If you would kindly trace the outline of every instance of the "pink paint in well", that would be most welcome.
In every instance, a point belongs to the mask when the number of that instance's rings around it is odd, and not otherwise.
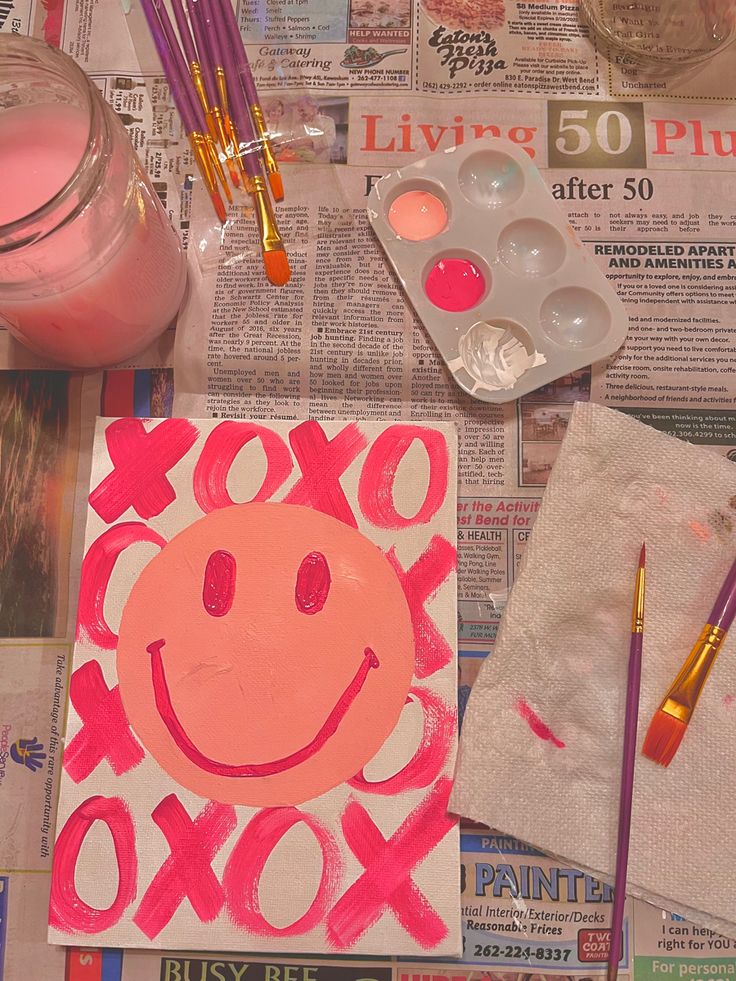
[[[412,241],[423,241],[431,238],[443,231],[447,224],[447,211],[443,202],[437,197],[429,192],[420,190],[412,190],[399,195],[391,204],[388,216],[389,223],[394,231],[400,238]]]
[[[480,301],[485,293],[486,285],[483,273],[471,260],[464,258],[444,258],[438,260],[429,272],[425,284],[425,292],[432,303],[441,309],[451,312],[460,312],[470,309]]]

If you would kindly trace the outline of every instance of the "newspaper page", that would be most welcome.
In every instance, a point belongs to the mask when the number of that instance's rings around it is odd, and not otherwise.
[[[78,588],[95,417],[100,414],[154,416],[172,414],[173,374],[170,369],[85,374],[59,371],[0,371],[0,705],[0,980],[31,978],[35,981],[64,981],[68,958],[64,949],[47,943],[47,918],[52,854]],[[82,952],[80,966],[90,970],[95,961],[89,952]]]
[[[286,290],[265,291],[252,226],[235,222],[217,243],[164,75],[130,24],[136,0],[0,0],[0,30],[40,36],[76,57],[120,115],[184,244],[197,243],[190,255],[191,299],[176,335],[176,414],[280,417],[453,418],[460,432],[459,556],[460,715],[483,658],[488,655],[574,401],[593,397],[673,434],[736,457],[734,406],[735,325],[730,315],[736,271],[736,211],[725,192],[736,154],[736,75],[727,52],[695,74],[645,80],[592,45],[572,2],[500,0],[240,0],[238,14],[271,128],[284,134],[282,169],[288,198],[278,212],[294,275]],[[72,523],[52,530],[64,585],[25,622],[20,608],[1,632],[0,818],[5,840],[0,867],[0,977],[77,981],[198,981],[262,977],[266,981],[420,981],[510,981],[558,975],[582,979],[604,975],[611,889],[492,830],[463,829],[464,958],[458,963],[285,959],[74,948],[65,953],[45,943],[49,862],[61,746],[57,733],[74,618],[80,527],[77,509],[86,485],[84,434],[102,401],[105,414],[170,414],[171,390],[115,402],[115,374],[88,377],[72,395],[78,444],[63,439],[64,458],[43,463],[54,495],[65,487]],[[489,134],[521,144],[540,169],[571,223],[622,297],[632,324],[619,354],[502,407],[479,403],[457,390],[386,265],[365,218],[365,200],[372,184],[388,171],[438,150]],[[734,944],[644,904],[628,904],[622,976],[724,980],[736,973]],[[37,365],[1,331],[0,365],[15,368]],[[321,145],[294,146],[305,131],[304,108],[320,117]],[[33,416],[35,395],[25,390],[5,395],[14,413]],[[153,367],[169,363],[173,332],[138,364]],[[8,472],[22,486],[24,453],[17,453]],[[32,434],[39,424],[24,418],[19,428]]]

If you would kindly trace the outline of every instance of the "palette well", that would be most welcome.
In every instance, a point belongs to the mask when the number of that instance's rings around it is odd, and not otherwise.
[[[570,226],[526,152],[507,140],[487,138],[433,155],[380,179],[372,190],[368,208],[369,219],[410,300],[460,387],[480,400],[501,403],[515,399],[566,374],[613,354],[625,339],[629,321],[620,300]]]

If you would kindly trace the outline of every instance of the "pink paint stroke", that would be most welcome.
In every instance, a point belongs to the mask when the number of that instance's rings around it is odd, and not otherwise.
[[[730,709],[733,705],[736,698],[733,694],[730,693],[723,696],[723,703],[726,708]]]
[[[162,800],[152,812],[151,817],[161,830],[169,846],[171,853],[162,864],[148,887],[132,920],[150,940],[155,938],[169,922],[184,899],[188,899],[200,922],[211,922],[217,917],[225,901],[224,891],[212,868],[213,859],[237,825],[235,807],[212,801],[208,802],[193,821],[176,795],[172,793]]]
[[[418,702],[423,710],[423,727],[422,736],[414,756],[395,774],[384,780],[372,782],[367,780],[362,770],[348,782],[353,787],[364,792],[383,795],[392,795],[429,786],[438,776],[445,764],[457,732],[457,707],[447,705],[437,694],[426,689],[412,687],[405,703]]]
[[[350,948],[380,919],[386,909],[391,909],[406,932],[423,948],[429,950],[441,942],[448,934],[447,925],[412,880],[411,873],[439,843],[456,824],[456,820],[448,815],[447,808],[452,781],[446,777],[439,780],[421,803],[413,810],[390,838],[386,840],[365,808],[354,799],[349,802],[342,816],[342,826],[347,844],[366,869],[336,903],[327,919],[327,939],[331,946],[340,949]]]
[[[368,440],[355,423],[347,425],[329,441],[320,424],[313,420],[307,420],[290,431],[289,438],[292,449],[302,472],[302,476],[283,499],[283,503],[310,506],[357,529],[357,522],[340,483],[340,477],[368,444]]]
[[[46,12],[43,22],[42,28],[44,40],[48,43],[56,47],[60,47],[65,3],[64,0],[41,0],[43,8]]]
[[[90,775],[103,760],[107,760],[114,773],[119,776],[135,768],[144,758],[143,750],[133,735],[123,705],[118,686],[108,690],[99,662],[91,660],[77,669],[72,676],[70,684],[70,699],[83,725],[67,745],[64,753],[63,766],[70,778],[77,784]]]
[[[104,607],[108,586],[116,563],[122,552],[135,543],[144,542],[151,543],[163,548],[167,541],[156,532],[140,522],[123,522],[107,530],[92,543],[83,559],[81,570],[76,640],[87,640],[105,650],[115,650],[118,638],[104,619]]]
[[[406,598],[411,616],[415,642],[415,674],[418,679],[423,679],[433,674],[451,661],[454,655],[454,651],[423,606],[437,595],[439,589],[457,567],[457,553],[455,547],[443,537],[437,535],[431,539],[428,546],[410,568],[404,570],[392,547],[386,554],[398,577]]]
[[[69,817],[57,838],[54,851],[49,909],[49,924],[64,933],[94,934],[102,932],[115,925],[135,898],[137,885],[138,868],[133,820],[128,806],[122,799],[114,797],[93,796],[82,802]],[[93,824],[99,820],[106,824],[112,837],[117,869],[117,888],[115,897],[109,908],[101,909],[91,906],[82,900],[77,891],[75,881],[76,866],[82,845]]]
[[[323,922],[343,875],[344,865],[339,846],[329,830],[315,817],[289,806],[263,809],[256,814],[243,831],[228,860],[223,877],[230,917],[234,924],[252,934],[269,937],[298,936],[309,932]],[[267,920],[261,911],[259,889],[262,872],[275,847],[287,832],[299,823],[306,825],[312,833],[322,853],[322,869],[319,885],[313,900],[304,914],[292,923],[282,927],[276,927]]]
[[[328,562],[322,553],[315,551],[308,554],[302,561],[298,570],[295,588],[295,600],[297,608],[304,614],[313,615],[321,611],[325,605],[331,584],[331,577]]]
[[[380,668],[378,659],[370,648],[366,648],[361,664],[353,678],[340,696],[337,702],[315,737],[305,746],[281,759],[260,763],[233,765],[215,761],[200,752],[187,735],[174,709],[165,675],[161,650],[165,643],[163,639],[149,644],[147,650],[151,657],[152,684],[157,709],[168,731],[183,754],[198,767],[207,772],[226,777],[261,777],[283,772],[306,761],[316,754],[334,733],[362,688],[371,669]]]
[[[89,495],[89,504],[107,524],[111,524],[132,507],[141,518],[149,519],[163,512],[176,498],[176,492],[165,474],[179,462],[194,444],[198,436],[198,429],[186,419],[166,419],[147,432],[141,419],[124,418],[115,420],[108,425],[105,434],[109,454],[114,468]]]
[[[250,500],[259,502],[269,500],[286,480],[293,469],[293,462],[289,448],[280,436],[267,428],[250,422],[226,421],[216,426],[206,440],[193,474],[193,492],[199,506],[206,513],[235,504],[227,489],[227,482],[230,470],[240,451],[253,439],[259,439],[267,461],[266,472],[260,488]]]
[[[216,550],[209,557],[205,568],[202,599],[205,610],[213,617],[222,617],[230,611],[234,599],[236,580],[236,562],[232,554],[224,550]]]
[[[531,730],[539,739],[552,742],[552,744],[558,748],[565,748],[565,743],[558,739],[551,730],[538,716],[523,698],[518,698],[514,705],[515,710],[528,725]]]
[[[367,519],[377,527],[395,530],[428,523],[440,508],[446,496],[449,476],[449,458],[446,440],[441,432],[416,425],[397,424],[389,427],[378,436],[369,451],[362,469],[358,490],[358,499],[362,510]],[[424,500],[414,517],[405,517],[397,511],[394,501],[394,482],[399,465],[414,441],[420,441],[425,448],[429,465],[429,478]]]

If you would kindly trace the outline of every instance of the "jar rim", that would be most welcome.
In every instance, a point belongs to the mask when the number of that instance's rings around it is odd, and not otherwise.
[[[83,180],[88,181],[100,166],[98,133],[105,124],[100,92],[84,71],[68,54],[40,39],[12,34],[0,34],[0,64],[11,61],[16,57],[23,57],[36,63],[30,66],[46,76],[52,74],[52,70],[41,55],[50,53],[66,74],[65,81],[77,90],[86,103],[89,119],[89,128],[84,149],[73,173],[62,187],[47,201],[31,212],[5,224],[0,223],[0,253],[28,245],[72,220],[87,204],[86,195],[80,194],[80,200],[44,233],[40,235],[37,230],[38,223],[48,218],[67,201],[78,189]],[[6,245],[4,239],[9,239]]]
[[[602,41],[618,51],[625,59],[622,64],[663,74],[677,74],[700,66],[729,47],[736,39],[736,25],[731,23],[726,33],[711,50],[693,50],[687,53],[685,49],[673,49],[672,54],[659,53],[631,43],[618,35],[607,25],[601,12],[597,10],[594,4],[584,2],[580,4],[581,19]]]

